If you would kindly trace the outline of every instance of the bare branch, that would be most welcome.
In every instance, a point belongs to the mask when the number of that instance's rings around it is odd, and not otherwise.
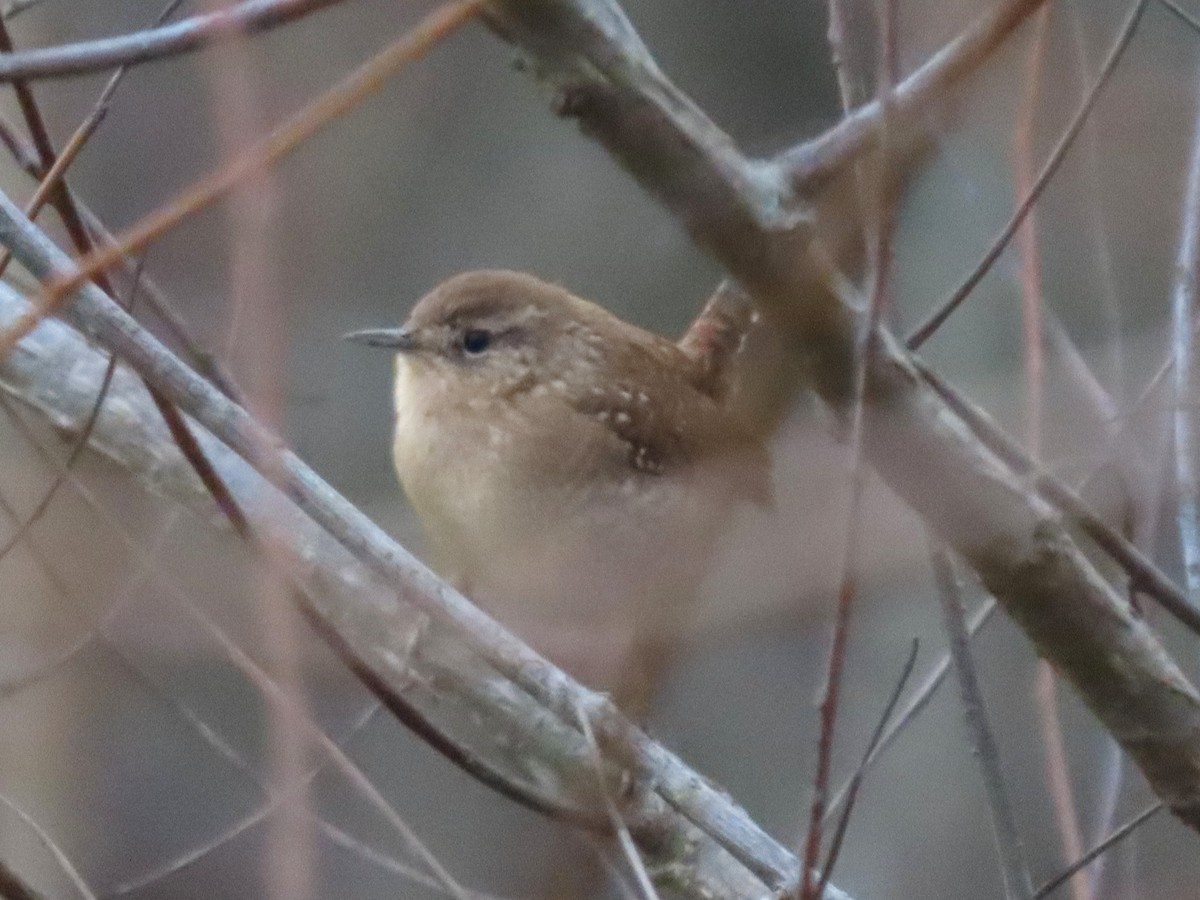
[[[619,844],[634,875],[641,895],[641,900],[658,900],[658,894],[634,843],[629,831],[613,798],[612,792],[606,782],[602,755],[585,710],[580,706],[576,708],[578,722],[592,756],[599,790],[602,796],[606,812],[611,822]]]
[[[1136,30],[1149,0],[1136,0],[1090,90],[1027,192],[981,259],[949,296],[940,302],[921,325],[914,329],[906,340],[909,349],[918,349],[970,295],[1011,241],[1060,166],[1084,125],[1105,84],[1115,69]]]
[[[44,171],[37,189],[25,206],[26,214],[32,219],[36,219],[39,212],[52,197],[57,194],[60,202],[69,206],[79,228],[83,227],[82,218],[63,182],[66,172],[107,116],[113,98],[128,71],[128,67],[120,67],[109,79],[90,112],[72,134],[60,152],[56,156],[51,149],[50,155],[52,162],[48,167],[44,165],[48,160],[38,158],[39,165]],[[156,24],[170,18],[183,0],[170,0],[156,18]],[[0,275],[5,271],[11,256],[6,250],[0,258]],[[45,135],[44,126],[34,129],[31,123],[31,131]],[[30,94],[29,106],[36,111]],[[0,33],[3,33],[2,19],[0,19]],[[21,87],[22,82],[15,82],[14,87]],[[41,118],[39,114],[34,121],[40,122]]]
[[[883,754],[926,707],[950,670],[952,659],[948,653],[943,655],[926,677],[900,713],[893,720],[889,717],[877,740],[873,741],[858,771],[847,780],[839,789],[829,804],[829,815],[845,803],[849,803],[857,779],[865,775],[875,764]],[[989,597],[970,620],[967,627],[968,638],[972,638],[991,616],[996,608],[995,600]]]
[[[880,746],[880,741],[915,665],[919,646],[918,640],[914,638],[900,675],[891,695],[885,705],[876,727],[869,740],[861,761],[848,781],[845,806],[837,821],[817,887],[816,896],[821,898],[839,858],[842,845],[872,756]]]
[[[187,218],[211,206],[253,175],[278,163],[333,120],[355,108],[367,96],[382,87],[388,77],[403,66],[425,55],[434,46],[476,14],[483,0],[451,0],[434,9],[413,28],[239,156],[188,189],[164,207],[144,218],[117,238],[117,246],[84,249],[87,254],[71,274],[49,279],[35,309],[0,333],[0,358],[10,351],[13,344],[53,310],[79,285],[104,273],[128,255],[142,249]]]
[[[136,64],[195,51],[217,41],[270,30],[332,5],[341,0],[244,0],[244,2],[167,25],[105,39],[17,52],[0,56],[0,82],[78,75]]]
[[[1007,897],[1011,900],[1030,898],[1033,892],[1032,882],[1000,764],[998,745],[988,719],[973,655],[970,650],[969,637],[960,589],[951,558],[944,546],[931,546],[931,559],[941,603],[950,651],[958,677],[965,721],[973,753],[979,763]]]
[[[980,408],[961,394],[918,358],[914,357],[913,364],[924,380],[989,449],[1018,475],[1031,479],[1038,492],[1065,514],[1073,526],[1077,527],[1127,572],[1135,589],[1158,601],[1168,612],[1195,634],[1200,635],[1200,611],[1174,582],[1144,553],[1089,508],[1078,492],[1041,467]]]
[[[917,71],[896,86],[893,101],[894,128],[910,122],[942,101],[953,86],[978,69],[1005,40],[1044,0],[1001,0],[965,32],[924,63]],[[780,155],[776,160],[796,192],[803,193],[819,186],[850,162],[874,148],[882,130],[883,108],[878,99],[857,109],[836,126],[823,134]]]

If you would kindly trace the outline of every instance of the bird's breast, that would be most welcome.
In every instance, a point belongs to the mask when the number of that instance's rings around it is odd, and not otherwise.
[[[479,599],[534,604],[546,613],[564,603],[590,598],[597,610],[633,603],[655,605],[655,597],[689,592],[704,569],[710,542],[727,512],[726,488],[708,490],[703,475],[687,472],[649,473],[629,464],[629,446],[598,416],[581,413],[548,389],[513,397],[459,397],[452,382],[437,382],[437,372],[415,372],[401,359],[395,387],[396,423],[394,457],[399,478],[421,522],[437,567]]]

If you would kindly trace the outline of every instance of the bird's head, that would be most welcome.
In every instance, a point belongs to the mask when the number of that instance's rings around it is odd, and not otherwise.
[[[557,287],[525,274],[506,271],[478,271],[451,277],[419,301],[402,327],[361,331],[345,335],[348,340],[393,350],[411,379],[493,396],[557,380],[579,378],[601,363],[607,334],[614,318],[608,312]]]

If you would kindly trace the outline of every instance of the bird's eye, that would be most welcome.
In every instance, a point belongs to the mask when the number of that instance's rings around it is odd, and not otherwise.
[[[491,333],[485,330],[479,329],[469,329],[463,334],[462,341],[462,348],[467,354],[476,355],[483,353],[488,349],[491,343],[492,337]]]

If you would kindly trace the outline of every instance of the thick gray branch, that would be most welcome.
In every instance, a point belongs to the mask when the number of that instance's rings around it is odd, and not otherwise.
[[[1092,567],[1050,507],[983,446],[918,375],[905,352],[888,333],[875,333],[879,349],[869,373],[865,442],[870,459],[888,482],[972,567],[1042,654],[1068,679],[1145,774],[1155,792],[1189,825],[1200,828],[1200,698],[1146,625]],[[489,7],[492,27],[532,57],[532,68],[554,92],[557,111],[573,117],[685,225],[694,239],[750,291],[772,323],[794,336],[812,359],[818,392],[837,411],[848,402],[861,314],[858,300],[826,262],[813,230],[802,220],[789,222],[790,185],[739,154],[733,143],[658,71],[617,7],[606,0],[498,0]],[[1027,0],[1008,0],[997,8],[1017,20],[1037,5]]]

